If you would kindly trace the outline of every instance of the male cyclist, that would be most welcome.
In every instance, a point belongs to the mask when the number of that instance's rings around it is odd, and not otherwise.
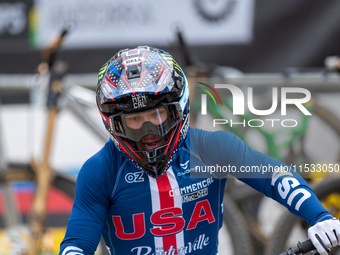
[[[94,254],[102,234],[111,254],[122,255],[130,254],[139,255],[153,255],[194,254],[207,255],[217,254],[218,242],[218,232],[222,224],[222,205],[226,178],[213,178],[205,176],[201,178],[190,178],[190,172],[196,166],[231,165],[239,169],[243,166],[271,165],[277,169],[282,169],[283,164],[250,148],[236,136],[228,132],[208,132],[194,128],[189,128],[189,92],[187,80],[182,70],[168,52],[147,46],[140,46],[134,49],[121,50],[100,69],[96,94],[97,105],[105,126],[111,137],[104,147],[84,164],[78,176],[73,210],[68,223],[66,235],[61,245],[60,255]],[[302,217],[312,226],[309,230],[309,236],[321,255],[329,254],[325,248],[340,244],[340,224],[324,208],[304,180],[294,171],[271,171],[265,176],[259,176],[255,173],[251,173],[245,177],[234,173],[240,180],[284,205],[293,213]]]

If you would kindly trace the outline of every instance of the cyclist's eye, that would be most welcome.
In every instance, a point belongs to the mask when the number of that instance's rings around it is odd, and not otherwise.
[[[137,121],[141,118],[138,116],[130,116],[132,117],[128,117],[127,120],[128,121]]]
[[[163,116],[167,114],[167,111],[163,108],[161,109],[159,109],[159,115],[162,115]]]

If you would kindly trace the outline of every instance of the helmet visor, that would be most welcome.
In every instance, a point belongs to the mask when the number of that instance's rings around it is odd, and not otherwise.
[[[112,132],[116,135],[130,139],[130,140],[138,142],[146,135],[157,135],[161,137],[165,136],[170,131],[179,123],[183,116],[180,105],[176,102],[177,103],[164,104],[156,108],[150,109],[146,111],[130,113],[124,113],[110,116],[110,120],[112,128],[113,128]]]

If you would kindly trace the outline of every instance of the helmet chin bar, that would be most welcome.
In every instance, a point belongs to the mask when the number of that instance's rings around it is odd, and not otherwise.
[[[168,145],[167,142],[166,144],[156,148],[152,150],[140,150],[135,152],[142,152],[147,160],[149,164],[142,166],[144,171],[145,171],[150,175],[155,178],[158,178],[162,176],[162,172],[164,169],[164,164],[166,161],[166,156],[163,154],[164,150]],[[159,168],[159,166],[160,165],[163,167]],[[161,158],[164,157],[164,159]]]
[[[163,145],[152,150],[146,150],[142,151],[142,150],[136,152],[141,152],[145,153],[147,160],[148,158],[149,163],[155,163],[157,160],[157,158],[164,156],[162,155],[157,156],[157,152],[166,147],[169,144],[164,144],[166,145]]]

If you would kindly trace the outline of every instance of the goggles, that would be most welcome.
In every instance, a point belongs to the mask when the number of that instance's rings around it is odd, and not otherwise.
[[[149,135],[156,135],[162,137],[171,131],[183,118],[183,114],[179,102],[173,102],[175,103],[163,104],[159,106],[159,107],[140,112],[128,113],[121,113],[109,116],[109,119],[112,130],[111,130],[115,135],[129,139],[136,142],[140,141],[144,136]]]

